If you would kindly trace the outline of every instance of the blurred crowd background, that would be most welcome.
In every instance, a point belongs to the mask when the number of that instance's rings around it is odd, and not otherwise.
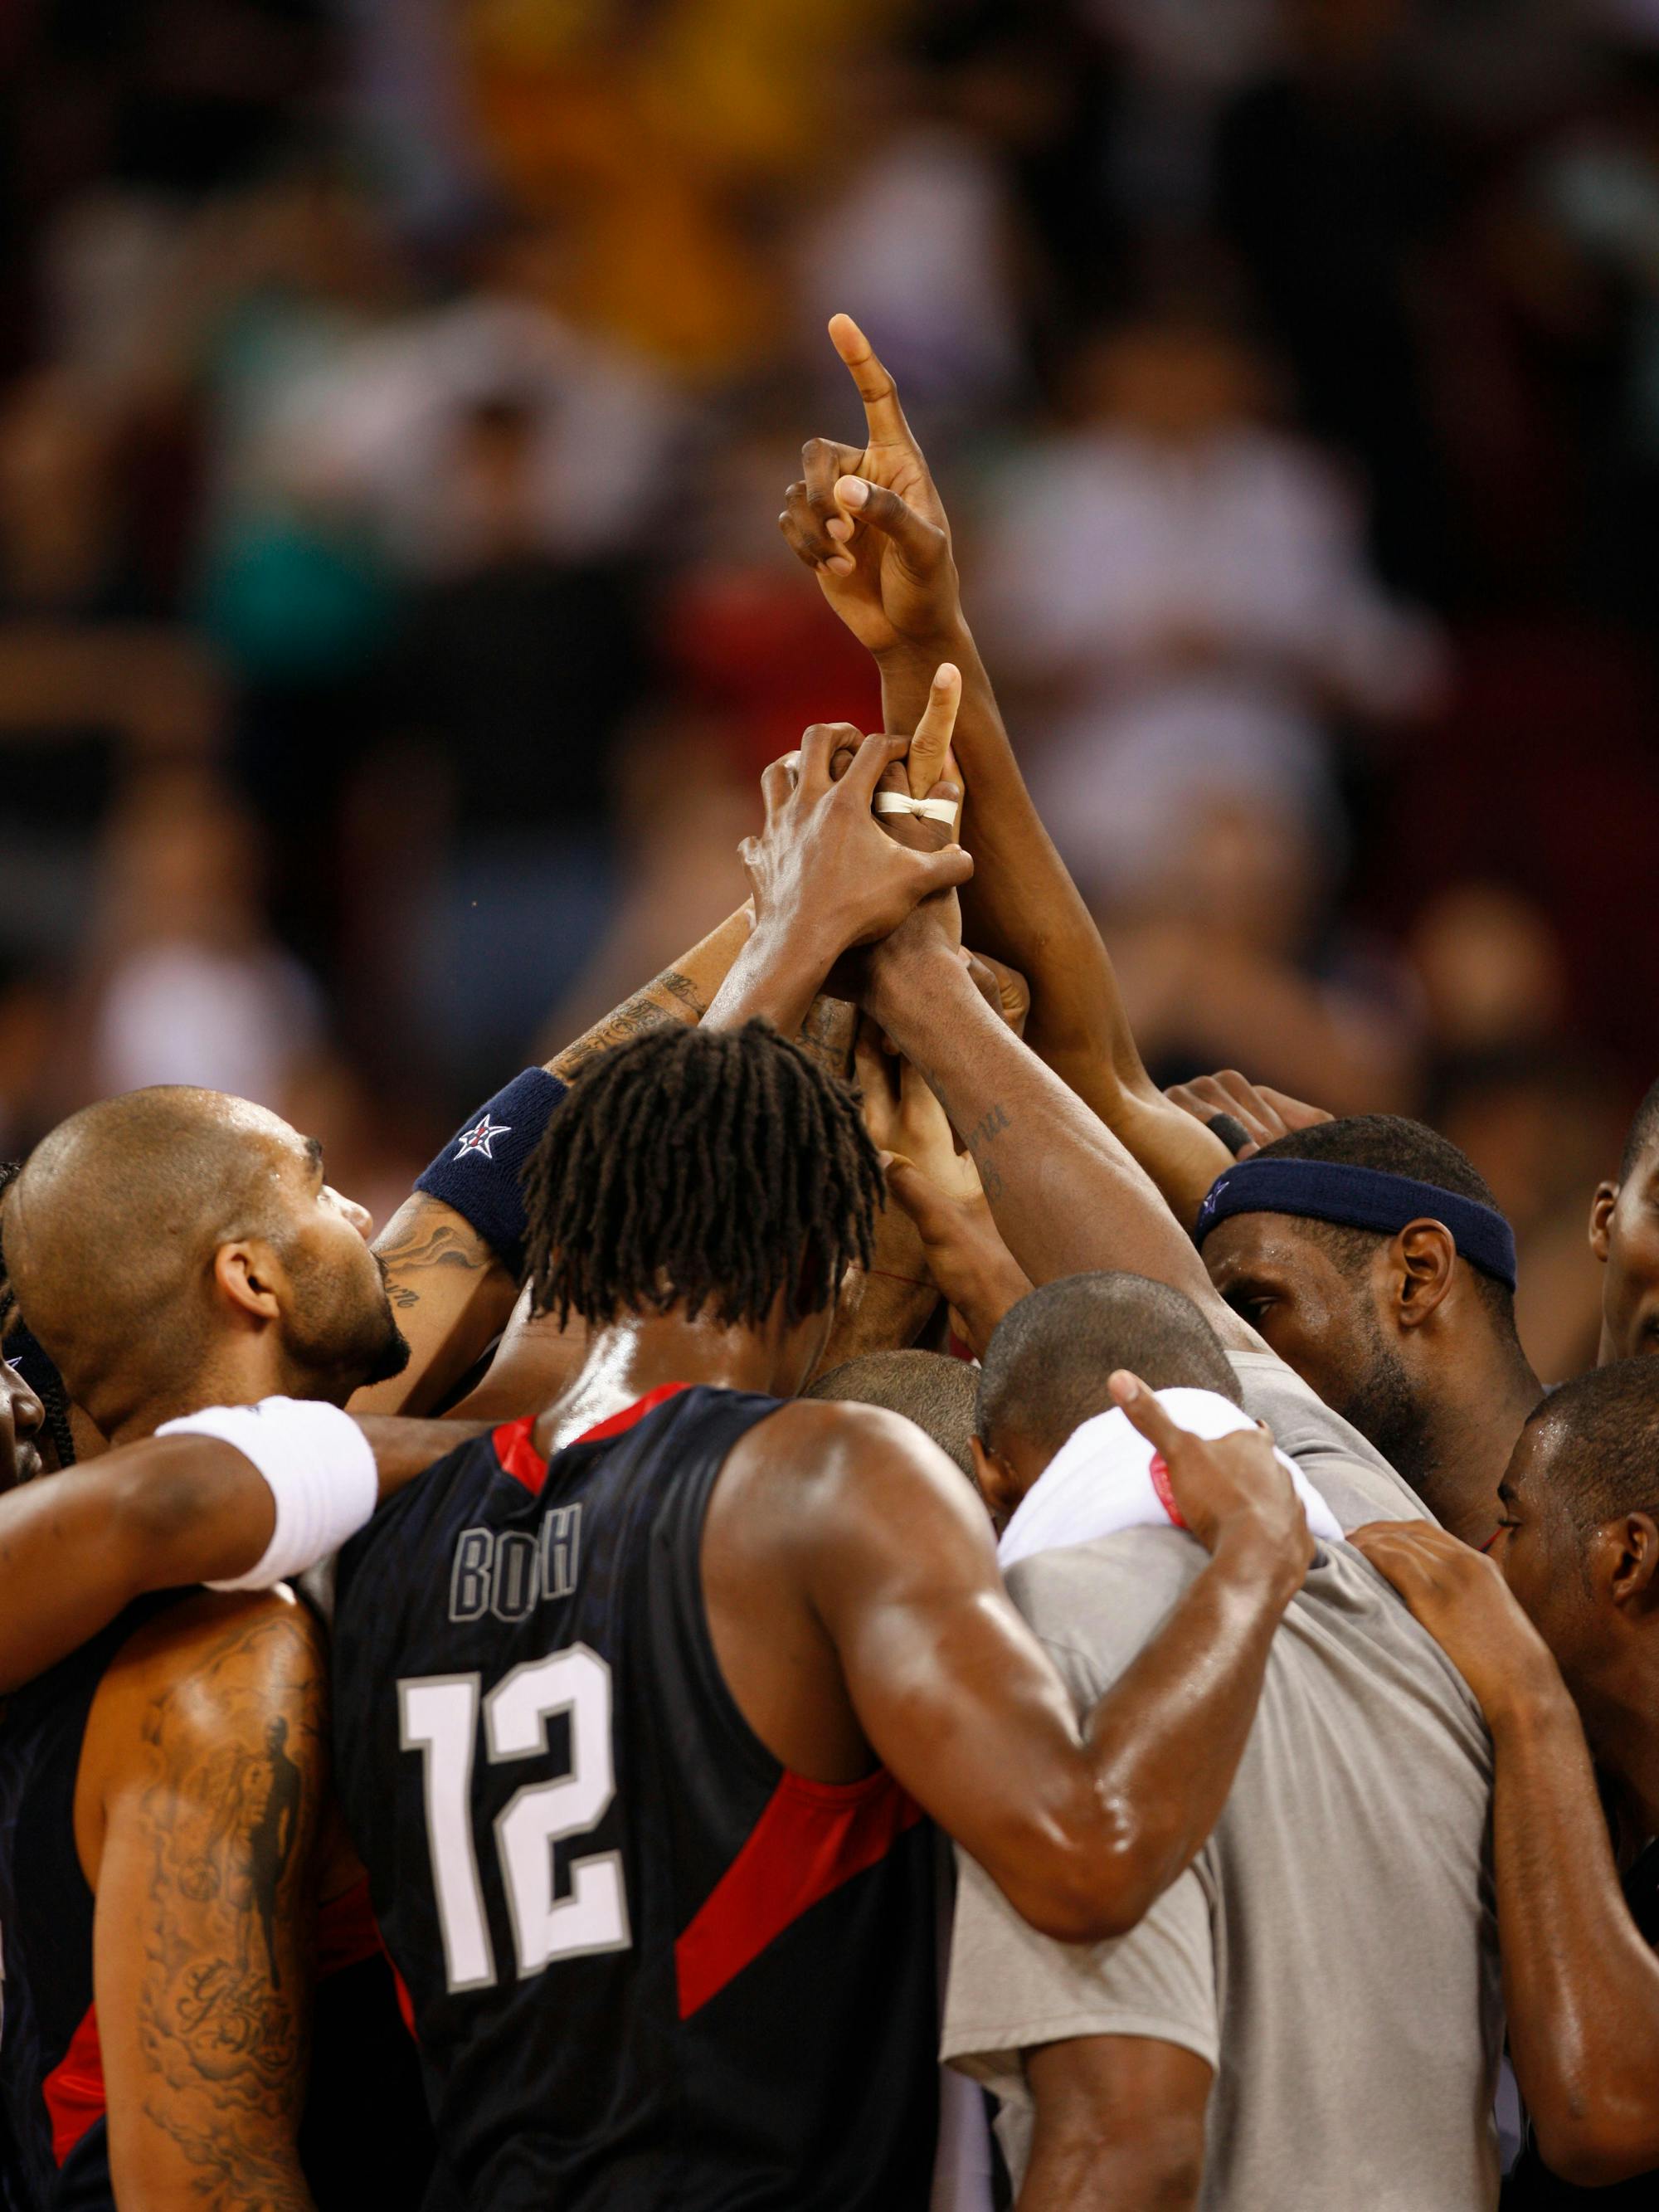
[[[258,1097],[326,1140],[332,1179],[384,1213],[465,1106],[626,994],[737,904],[758,769],[818,718],[878,725],[873,675],[781,544],[775,517],[807,435],[858,436],[859,413],[823,325],[846,307],[893,367],[955,518],[968,606],[1049,823],[1097,908],[1160,1079],[1230,1065],[1333,1109],[1421,1111],[1476,1157],[1522,1236],[1523,1332],[1541,1372],[1561,1376],[1594,1354],[1595,1288],[1581,1215],[1659,1048],[1659,0],[12,0],[0,13],[0,1151],[13,1152],[89,1097],[168,1079]]]

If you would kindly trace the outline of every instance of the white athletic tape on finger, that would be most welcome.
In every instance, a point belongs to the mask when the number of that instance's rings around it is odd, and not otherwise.
[[[914,799],[906,794],[892,792],[877,792],[873,804],[877,815],[904,814],[953,824],[957,817],[957,801],[942,799]]]
[[[232,1445],[252,1463],[272,1492],[276,1522],[267,1549],[254,1567],[239,1577],[208,1583],[220,1591],[264,1589],[300,1573],[335,1552],[371,1519],[378,1500],[378,1477],[374,1455],[358,1423],[334,1406],[276,1396],[250,1406],[211,1408],[161,1425],[157,1435],[203,1434]]]

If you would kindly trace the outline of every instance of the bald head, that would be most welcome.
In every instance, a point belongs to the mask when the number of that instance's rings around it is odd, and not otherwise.
[[[5,1200],[4,1243],[10,1279],[25,1320],[60,1369],[72,1396],[105,1425],[111,1412],[123,1413],[134,1394],[173,1395],[211,1355],[215,1331],[238,1319],[220,1294],[215,1261],[228,1245],[283,1256],[305,1236],[323,1192],[320,1152],[265,1109],[211,1091],[165,1085],[100,1102],[68,1119],[40,1142]],[[328,1255],[356,1275],[357,1286],[379,1275],[354,1229],[350,1244]]]

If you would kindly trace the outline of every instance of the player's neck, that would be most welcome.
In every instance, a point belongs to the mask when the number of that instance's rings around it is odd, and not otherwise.
[[[274,1338],[249,1333],[216,1348],[185,1376],[140,1384],[112,1424],[99,1423],[112,1448],[148,1438],[166,1422],[216,1406],[252,1404],[273,1395],[307,1396],[317,1394],[297,1378],[280,1355]]]
[[[677,1315],[623,1317],[592,1334],[586,1356],[571,1386],[538,1423],[537,1444],[550,1452],[665,1383],[680,1382],[765,1392],[778,1388],[779,1347],[769,1333],[750,1327],[723,1328],[704,1317],[694,1322]]]
[[[1470,1545],[1483,1546],[1490,1540],[1498,1522],[1497,1490],[1522,1427],[1542,1390],[1518,1348],[1502,1346],[1487,1336],[1460,1346],[1447,1386],[1421,1405],[1413,1449],[1399,1454],[1400,1469],[1449,1531]]]

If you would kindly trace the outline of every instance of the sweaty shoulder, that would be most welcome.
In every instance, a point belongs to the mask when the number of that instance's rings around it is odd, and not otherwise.
[[[1382,1454],[1355,1427],[1328,1407],[1285,1362],[1266,1349],[1226,1352],[1239,1382],[1245,1412],[1268,1425],[1279,1448],[1292,1459],[1332,1509],[1345,1531],[1378,1519],[1433,1518],[1421,1500]]]
[[[976,1493],[955,1465],[914,1423],[892,1412],[849,1401],[787,1400],[742,1438],[732,1451],[732,1467],[742,1468],[747,1481],[778,1482],[829,1503],[843,1492],[862,1492],[870,1486],[896,1485],[921,1495],[941,1490],[953,1508],[964,1503],[984,1520]]]
[[[897,1557],[951,1560],[994,1561],[990,1522],[977,1493],[961,1472],[918,1427],[896,1413],[851,1402],[793,1400],[783,1403],[742,1437],[731,1453],[711,1500],[711,1527],[742,1523],[745,1551],[796,1562],[813,1586],[830,1573],[859,1583],[879,1560],[890,1566]]]

